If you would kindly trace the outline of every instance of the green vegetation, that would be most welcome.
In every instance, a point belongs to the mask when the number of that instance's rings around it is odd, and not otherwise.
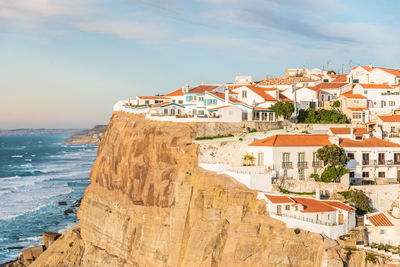
[[[254,158],[253,154],[246,153],[243,157],[242,159],[244,163],[243,162],[243,166],[249,166],[254,165],[255,157]]]
[[[330,105],[334,108],[339,108],[340,106],[341,105],[339,100],[336,100]]]
[[[291,191],[281,188],[280,187],[280,192],[286,194],[290,194],[305,195],[315,195],[315,192],[295,192]]]
[[[387,244],[385,245],[381,243],[380,244],[374,243],[370,244],[371,248],[375,248],[379,250],[383,250],[387,252],[390,251],[398,254],[399,252],[400,254],[400,246],[398,247],[397,247],[390,245]]]
[[[241,137],[240,136],[239,141],[243,141],[243,138]]]
[[[317,150],[317,158],[323,161],[324,165],[328,165],[323,172],[320,177],[313,177],[316,181],[320,181],[328,183],[329,182],[339,181],[340,178],[345,174],[349,172],[349,170],[345,168],[346,164],[349,159],[346,154],[343,148],[341,148],[336,145],[327,145]]]
[[[363,215],[369,212],[372,212],[373,209],[370,206],[368,197],[365,195],[363,191],[355,189],[353,189],[348,191],[338,192],[338,193],[344,197],[346,201],[350,202],[352,204],[356,207],[356,213],[359,215]]]
[[[294,111],[294,106],[291,102],[279,101],[270,107],[276,114],[278,116],[283,116],[286,120],[290,118]]]
[[[336,72],[334,70],[330,70],[326,72],[328,73],[326,74],[332,74],[336,75]]]
[[[253,133],[258,131],[254,128],[252,128],[251,131]]]
[[[306,134],[310,134],[307,130],[304,130],[300,133]]]
[[[371,253],[367,253],[365,259],[366,262],[371,262],[375,264],[378,262],[378,259],[376,254]]]
[[[295,228],[294,231],[295,234],[298,234],[302,231],[298,228]]]
[[[218,134],[218,135],[210,137],[196,137],[195,140],[209,140],[221,138],[231,137],[235,136],[231,134],[226,135],[222,135]]]
[[[73,246],[73,242],[70,242],[69,245],[69,247],[72,247]]]
[[[310,178],[312,178],[316,180],[316,181],[321,178],[320,177],[317,173],[312,173],[311,175],[310,173]]]
[[[351,247],[346,246],[344,249],[346,251],[346,255],[345,253],[347,261],[350,260],[350,255],[351,257],[352,253],[355,249]]]
[[[299,123],[334,123],[339,124],[348,122],[347,121],[347,117],[343,114],[336,110],[330,110],[322,109],[318,111],[316,111],[310,108],[306,110],[302,109],[299,112],[297,119]],[[340,101],[339,104],[340,106]]]

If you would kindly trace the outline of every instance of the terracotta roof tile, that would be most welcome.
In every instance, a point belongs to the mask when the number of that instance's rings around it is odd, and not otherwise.
[[[297,83],[302,82],[314,82],[317,80],[313,80],[305,77],[279,77],[275,78],[268,78],[258,84],[261,85],[290,85],[295,83],[295,78]]]
[[[375,226],[394,226],[391,221],[387,218],[385,214],[381,213],[377,213],[379,214],[372,215],[368,217],[368,220]]]
[[[226,106],[222,106],[209,109],[208,111],[214,111],[226,108],[230,107],[234,107],[231,105],[224,105]]]
[[[362,87],[366,89],[393,89],[393,87],[387,84],[358,84]]]
[[[219,85],[200,85],[194,88],[190,89],[188,93],[203,94],[206,92],[211,91],[221,86]]]
[[[143,99],[169,99],[163,96],[137,96],[138,98]]]
[[[251,146],[317,146],[332,145],[329,141],[329,135],[312,135],[300,134],[298,135],[276,135],[259,140],[258,140],[248,145]]]
[[[342,94],[341,95],[347,98],[351,98],[364,99],[368,99],[364,96],[359,94],[353,94],[353,92],[351,91],[347,91],[349,92],[346,92]]]
[[[166,96],[182,96],[184,95],[183,92],[182,88],[180,88],[172,92],[165,95]]]
[[[283,94],[281,93],[279,93],[279,100],[281,101],[288,102],[292,102],[292,100],[287,97]]]
[[[400,147],[400,144],[395,143],[384,140],[374,137],[370,137],[363,140],[353,140],[346,138],[340,139],[339,142],[339,146],[342,147]]]
[[[348,205],[343,203],[344,202],[333,200],[323,200],[322,202],[333,207],[349,212],[353,210],[357,210],[353,207]]]
[[[389,116],[377,116],[384,122],[400,122],[400,115],[391,115]]]
[[[316,199],[299,197],[292,197],[292,199],[298,204],[300,204],[305,207],[303,208],[305,209],[300,212],[325,212],[336,211],[336,208],[326,204],[322,201]]]
[[[330,130],[333,134],[340,135],[344,135],[351,134],[351,127],[331,127]],[[365,127],[353,127],[353,134],[357,136],[361,136],[369,133]]]
[[[269,200],[273,203],[295,203],[295,201],[293,201],[290,197],[281,195],[273,195],[265,194],[265,195],[268,199]]]
[[[332,82],[330,83],[321,83],[312,87],[308,87],[311,89],[311,88],[316,89],[337,89],[342,87],[346,85],[348,85],[348,83],[336,82]]]
[[[348,107],[349,110],[354,111],[359,111],[366,110],[369,108],[363,107]]]

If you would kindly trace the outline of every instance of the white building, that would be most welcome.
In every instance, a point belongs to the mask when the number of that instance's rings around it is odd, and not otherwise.
[[[288,228],[297,228],[317,233],[325,234],[329,238],[337,239],[339,236],[347,234],[350,229],[354,228],[356,224],[355,217],[355,208],[335,200],[322,200],[305,197],[297,197],[285,195],[279,195],[265,194],[265,199],[267,203],[267,209],[271,217],[278,219],[286,223]]]
[[[238,84],[249,84],[253,82],[253,80],[252,76],[236,76],[235,79],[235,83]]]
[[[380,114],[384,115],[392,112],[400,106],[400,94],[399,87],[394,87],[390,85],[386,84],[356,84],[353,89],[353,94],[357,94],[365,96],[368,100],[367,103],[367,107],[371,112],[373,114]]]
[[[318,90],[323,90],[323,91],[328,93],[332,96],[332,100],[336,100],[341,94],[352,90],[352,85],[348,83],[334,82],[323,82],[309,89]]]
[[[291,89],[293,85],[294,85],[299,88],[304,87],[311,87],[316,85],[320,83],[321,82],[320,80],[312,79],[305,77],[275,77],[273,78],[268,78],[258,84],[258,86],[263,87],[271,87],[278,88],[278,90],[282,90]]]
[[[366,123],[370,121],[370,113],[367,106],[368,100],[364,95],[360,94],[354,94],[352,90],[346,92],[341,94],[338,99],[340,102],[340,109],[347,117],[353,123]]]
[[[350,82],[355,83],[374,84],[378,84],[399,85],[400,83],[400,69],[393,69],[377,67],[374,67],[371,65],[368,66],[360,66],[354,67],[351,71],[348,76]]]
[[[360,128],[348,129],[333,128],[329,131],[329,135],[318,135],[302,134],[276,135],[259,140],[249,144],[249,152],[255,156],[255,161],[258,166],[265,166],[270,168],[276,173],[275,177],[289,177],[301,180],[309,179],[310,174],[317,173],[323,167],[323,163],[317,158],[317,153],[318,149],[326,145],[330,145],[334,144],[344,149],[350,159],[347,164],[346,168],[350,169],[350,182],[354,184],[360,184],[365,180],[369,180],[378,183],[382,183],[390,181],[396,182],[400,177],[400,144],[394,143],[371,136]]]
[[[143,106],[144,105],[152,105],[168,101],[169,100],[167,97],[161,96],[137,96],[135,101],[133,101],[135,105]]]
[[[396,114],[391,115],[379,116],[378,117],[377,124],[381,129],[383,133],[383,137],[389,139],[390,141],[392,137],[393,138],[399,139],[400,135],[400,115]]]
[[[162,102],[164,103],[160,103],[152,105],[150,111],[151,116],[170,116],[183,115],[185,112],[185,106],[170,102]]]
[[[400,217],[399,208],[395,207],[392,211],[380,212],[365,215],[364,218],[365,225],[367,229],[368,239],[369,244],[373,243],[387,245],[396,246],[400,246]]]
[[[294,91],[292,88],[288,89],[283,92],[287,97],[293,101],[297,100],[296,101],[297,105],[297,109],[306,109],[310,108],[315,109],[323,106],[323,101],[329,101],[333,100],[333,96],[329,92],[315,88],[315,86],[312,87],[308,87],[296,88]]]

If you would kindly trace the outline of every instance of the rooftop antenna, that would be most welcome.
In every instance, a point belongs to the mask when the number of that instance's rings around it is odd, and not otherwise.
[[[350,60],[348,64],[349,67],[348,72],[349,74],[351,72],[352,60]]]

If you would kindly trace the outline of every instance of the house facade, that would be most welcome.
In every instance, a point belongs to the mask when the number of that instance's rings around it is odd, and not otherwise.
[[[278,219],[286,223],[288,228],[297,228],[317,233],[324,234],[330,238],[335,239],[342,235],[347,234],[350,229],[354,228],[356,224],[355,215],[355,208],[352,207],[339,201],[331,200],[321,200],[317,198],[297,197],[286,195],[281,195],[265,194],[265,199],[267,203],[267,209],[271,217]]]
[[[381,128],[383,135],[384,138],[394,138],[398,139],[400,136],[400,115],[398,114],[394,114],[392,115],[384,115],[378,116],[377,123],[377,125]]]
[[[353,83],[376,84],[400,85],[400,69],[393,69],[377,67],[374,67],[371,65],[367,66],[360,66],[354,67],[348,75],[349,82]]]
[[[370,113],[367,106],[368,100],[364,95],[358,94],[354,94],[352,90],[341,94],[338,99],[340,102],[340,109],[347,117],[352,123],[366,123],[370,121]]]
[[[380,114],[384,115],[390,113],[396,109],[400,106],[400,94],[399,87],[394,87],[390,85],[386,84],[358,84],[354,86],[353,91],[354,94],[366,96],[367,100],[367,107],[372,114]]]
[[[367,230],[368,240],[369,244],[373,243],[387,245],[396,246],[400,246],[400,216],[398,207],[394,207],[392,211],[378,212],[370,214],[366,214],[364,217],[365,226]]]

